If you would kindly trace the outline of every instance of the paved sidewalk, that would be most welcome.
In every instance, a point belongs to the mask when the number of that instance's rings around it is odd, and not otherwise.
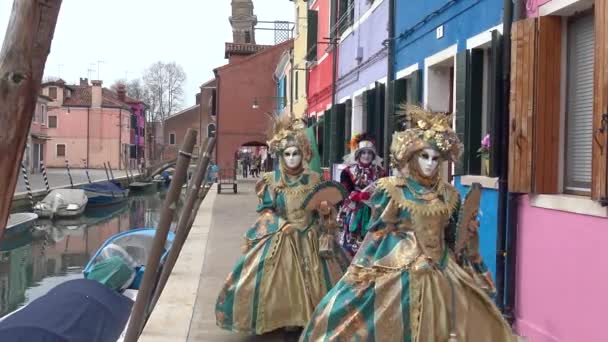
[[[246,229],[253,224],[256,218],[256,209],[258,201],[254,191],[255,182],[260,179],[250,178],[246,180],[239,180],[238,189],[238,194],[222,194],[217,196],[213,208],[212,221],[200,280],[198,293],[192,318],[187,342],[228,341],[297,341],[297,336],[286,336],[282,331],[262,336],[247,336],[223,330],[217,327],[215,319],[215,305],[217,297],[226,278],[241,254],[242,237]]]
[[[50,188],[66,187],[70,185],[70,181],[66,169],[62,168],[53,168],[47,170],[47,176]],[[29,180],[32,192],[34,192],[46,189],[42,173],[37,173],[35,174],[29,174]],[[84,169],[71,169],[70,173],[72,177],[73,184],[87,183],[88,180]],[[107,179],[105,170],[93,169],[88,171],[92,182],[105,180]],[[27,192],[24,181],[23,175],[20,170],[15,195]],[[122,170],[112,170],[115,178],[122,178],[126,176],[126,171]],[[138,171],[133,171],[133,175],[138,175]],[[129,175],[131,175],[132,171],[129,171]]]
[[[254,192],[255,180],[239,180],[238,194],[226,193],[216,194],[216,188],[212,188],[198,211],[194,225],[165,290],[140,339],[144,342],[169,341],[173,342],[270,341],[297,341],[298,336],[289,335],[279,332],[262,336],[247,336],[222,330],[216,326],[214,312],[216,299],[225,280],[240,255],[242,236],[247,228],[253,223],[256,217],[255,210],[258,202]]]

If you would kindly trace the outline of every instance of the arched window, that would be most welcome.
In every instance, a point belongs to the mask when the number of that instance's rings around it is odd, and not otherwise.
[[[207,127],[207,135],[209,138],[216,137],[216,125],[212,123],[209,123]]]

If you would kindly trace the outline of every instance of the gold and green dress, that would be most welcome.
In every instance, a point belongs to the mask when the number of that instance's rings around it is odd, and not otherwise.
[[[341,277],[350,263],[336,243],[333,253],[324,253],[321,258],[319,240],[322,234],[329,234],[318,223],[318,218],[308,214],[301,208],[305,198],[319,182],[319,177],[314,173],[304,172],[297,176],[282,176],[279,170],[265,175],[256,187],[260,203],[258,209],[259,216],[255,224],[245,234],[244,253],[234,267],[220,293],[216,305],[216,318],[218,326],[224,329],[250,334],[261,334],[285,327],[304,327],[309,320],[317,304]]]
[[[301,341],[343,341],[488,342],[516,341],[511,329],[487,293],[495,288],[481,259],[477,255],[473,261],[464,259],[456,260],[452,251],[455,241],[457,215],[460,199],[456,190],[450,185],[440,181],[435,189],[428,189],[411,178],[389,177],[380,180],[376,192],[372,197],[373,211],[368,233],[358,253],[344,276],[319,304],[301,337]]]

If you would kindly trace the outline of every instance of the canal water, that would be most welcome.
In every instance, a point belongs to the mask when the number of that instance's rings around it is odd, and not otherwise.
[[[114,207],[90,209],[77,221],[55,223],[45,220],[38,221],[35,228],[14,236],[5,236],[0,243],[0,317],[5,315],[47,293],[51,288],[65,281],[82,277],[83,268],[104,241],[117,233],[136,228],[156,227],[160,218],[160,211],[165,193],[161,192],[129,197],[128,202]]]

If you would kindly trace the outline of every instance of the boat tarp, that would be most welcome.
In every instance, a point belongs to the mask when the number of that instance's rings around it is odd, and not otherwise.
[[[63,205],[67,206],[69,204],[77,204],[79,207],[86,204],[87,198],[83,189],[55,189],[44,198],[41,202],[52,206],[55,201],[59,201],[59,206]]]
[[[85,276],[86,279],[95,280],[112,289],[118,291],[126,290],[131,284],[135,278],[136,269],[130,265],[120,256],[110,256],[93,265],[92,269]]]
[[[87,191],[108,194],[120,194],[126,190],[111,182],[105,181],[103,182],[88,184],[82,187],[85,191]]]
[[[21,342],[103,342],[116,341],[120,336],[129,318],[133,301],[128,298],[93,280],[75,279],[61,284],[53,288],[45,295],[35,300],[25,307],[0,322],[0,341]]]

